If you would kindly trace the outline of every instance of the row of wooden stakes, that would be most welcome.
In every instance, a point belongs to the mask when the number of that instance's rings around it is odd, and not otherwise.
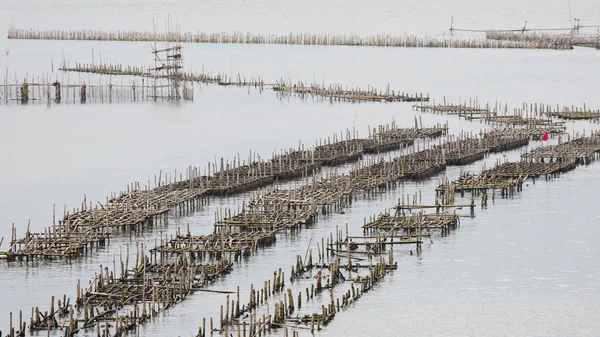
[[[250,32],[217,33],[197,32],[182,33],[176,32],[159,33],[147,31],[107,31],[86,29],[82,30],[64,30],[58,29],[48,30],[20,29],[11,24],[8,33],[8,39],[61,40],[80,40],[138,42],[142,41],[151,42],[202,43],[252,44],[270,44],[322,46],[361,46],[411,48],[499,48],[522,49],[554,49],[561,50],[572,49],[571,39],[558,37],[551,39],[531,39],[525,40],[458,37],[448,37],[440,38],[427,36],[378,34],[370,36],[348,35],[339,35],[324,33],[317,33],[301,32],[284,35],[250,33]]]

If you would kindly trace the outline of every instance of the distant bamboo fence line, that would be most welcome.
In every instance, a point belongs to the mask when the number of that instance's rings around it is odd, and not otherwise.
[[[516,32],[486,31],[486,39],[492,40],[531,43],[552,44],[568,46],[590,46],[598,48],[600,44],[600,36],[598,35],[561,34],[540,32],[526,33]]]
[[[411,35],[398,35],[380,34],[368,36],[327,34],[328,33],[291,33],[286,35],[264,34],[257,34],[248,32],[216,33],[197,32],[179,33],[174,32],[162,33],[156,33],[148,31],[107,31],[86,29],[82,30],[63,30],[57,29],[51,30],[19,29],[10,24],[8,35],[8,39],[70,40],[115,41],[142,42],[157,41],[161,42],[172,41],[191,43],[261,44],[302,45],[333,46],[362,46],[385,47],[426,48],[478,48],[539,49],[572,49],[571,44],[557,43],[543,39],[528,41],[516,41],[500,39],[470,38],[440,38]]]
[[[398,102],[429,102],[429,96],[421,93],[410,94],[395,90],[391,90],[389,83],[383,91],[371,86],[364,88],[355,87],[351,88],[338,84],[306,84],[299,82],[294,84],[289,80],[281,79],[275,83],[267,83],[260,77],[243,78],[239,73],[236,78],[232,75],[205,73],[203,69],[201,73],[182,72],[182,80],[229,86],[245,86],[263,89],[267,87],[278,93],[279,97],[287,97],[293,95],[303,99],[314,97],[324,100],[359,102],[363,101]],[[142,66],[123,66],[119,64],[85,64],[77,63],[72,67],[64,65],[58,70],[69,72],[91,73],[104,75],[149,76],[148,72]]]

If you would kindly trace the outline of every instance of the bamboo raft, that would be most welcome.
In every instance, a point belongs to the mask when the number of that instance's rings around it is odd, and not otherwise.
[[[247,79],[242,77],[238,74],[235,78],[230,75],[206,73],[202,69],[202,73],[182,72],[181,78],[186,81],[227,86],[242,86],[259,88],[262,90],[266,87],[270,88],[277,93],[280,98],[296,96],[302,99],[317,98],[324,100],[359,102],[367,101],[376,102],[417,102],[428,101],[430,97],[415,93],[414,95],[390,89],[389,83],[384,91],[378,90],[374,87],[361,88],[357,87],[351,88],[338,84],[313,84],[307,85],[301,82],[293,84],[289,81],[281,80],[271,84],[267,83],[259,77]],[[108,64],[77,64],[73,67],[64,65],[59,69],[66,72],[77,72],[107,75],[123,75],[149,77],[150,73],[137,66],[127,66]]]
[[[352,200],[352,194],[361,190],[386,187],[393,182],[404,179],[419,179],[430,176],[445,168],[443,161],[443,150],[441,156],[430,150],[426,150],[405,155],[392,162],[379,161],[375,164],[355,168],[347,175],[336,175],[318,182],[314,176],[312,183],[298,188],[285,191],[275,189],[257,197],[249,202],[248,206],[242,204],[242,210],[233,216],[227,212],[215,222],[215,230],[230,232],[236,230],[273,230],[278,231],[296,227],[314,222],[319,208],[325,213],[329,212],[333,209],[341,209]],[[461,140],[448,142],[452,144],[460,144]]]
[[[495,40],[482,38],[459,38],[453,37],[439,38],[410,35],[395,36],[387,34],[381,34],[368,36],[348,35],[337,35],[322,33],[292,33],[285,35],[263,34],[254,34],[249,32],[217,33],[198,32],[194,33],[181,33],[175,32],[159,33],[147,31],[113,31],[87,30],[66,30],[56,29],[50,30],[18,29],[11,23],[7,35],[9,39],[56,40],[114,41],[133,42],[178,41],[182,43],[270,44],[324,46],[361,46],[384,47],[421,48],[495,48],[526,49],[553,49],[562,50],[573,49],[571,44],[541,39],[530,41]]]
[[[483,171],[482,175],[486,176],[490,179],[495,177],[520,179],[535,178],[542,176],[547,178],[557,176],[561,173],[567,172],[576,168],[577,164],[574,160],[550,163],[538,162],[507,162],[499,164],[488,170]]]
[[[101,303],[109,307],[102,312],[92,309],[92,314],[87,313],[91,310],[82,310],[88,314],[88,318],[83,320],[83,326],[86,326],[85,322],[93,321],[96,325],[88,325],[87,328],[92,328],[95,326],[98,333],[100,335],[100,322],[115,322],[115,335],[120,336],[127,331],[132,329],[146,321],[150,317],[154,317],[160,310],[164,310],[175,304],[179,301],[184,298],[195,288],[188,283],[181,284],[181,282],[191,282],[198,277],[192,277],[192,274],[196,275],[199,272],[202,276],[202,272],[207,270],[205,267],[191,268],[197,272],[182,272],[176,273],[177,267],[172,264],[167,263],[166,260],[171,254],[160,254],[160,262],[155,262],[156,267],[147,267],[147,264],[152,258],[143,258],[146,263],[142,263],[145,267],[142,267],[146,273],[155,272],[159,265],[165,267],[159,271],[158,275],[164,275],[164,281],[155,281],[155,286],[143,286],[140,288],[148,290],[139,292],[139,297],[129,298],[138,293],[130,287],[126,286],[114,286],[115,282],[116,269],[116,265],[113,266],[112,277],[106,267],[101,274],[102,278],[109,281],[105,283],[100,282],[100,284],[108,285],[108,287],[97,289],[92,288],[92,283],[90,286],[91,289],[102,291],[94,291],[94,293],[99,292],[105,294],[112,294],[111,291],[118,293],[130,294],[132,296],[124,296],[117,302],[118,297],[110,295],[89,294],[94,297],[83,297],[86,298],[94,298],[94,301],[105,301]],[[257,332],[261,327],[265,327],[273,321],[273,326],[281,326],[281,324],[289,324],[290,314],[289,307],[294,308],[293,303],[290,307],[287,303],[278,303],[275,311],[278,315],[268,318],[268,324],[264,317],[257,322],[255,311],[251,311],[258,306],[259,293],[254,291],[248,307],[242,306],[241,313],[245,310],[250,311],[251,322]],[[333,273],[327,279],[327,284],[324,286],[318,286],[321,284],[322,274],[318,277],[317,286],[316,288],[321,291],[328,289],[340,283],[341,278],[340,269],[347,268],[349,271],[364,267],[357,263],[353,263],[350,255],[361,252],[355,249],[353,254],[352,249],[347,249],[351,246],[349,240],[346,244],[348,257],[348,264],[345,266],[341,265],[339,258],[336,262],[330,263],[328,270]],[[368,291],[375,284],[379,277],[373,277],[374,273],[378,273],[382,277],[386,274],[389,269],[393,268],[390,249],[390,263],[386,264],[382,258],[374,269],[371,269],[371,277],[358,277],[354,279],[357,284],[361,284],[361,291]],[[318,331],[321,325],[325,325],[335,316],[336,308],[336,304],[330,304],[327,309],[324,305],[320,316],[314,315],[307,316],[311,322],[312,329],[316,326]],[[402,235],[396,236],[389,241],[382,243],[386,245],[403,244],[415,244],[419,245],[421,241],[421,236],[425,237],[429,235],[428,233],[421,233],[418,224],[419,232],[406,235]],[[355,176],[356,178],[357,174],[349,174],[347,177],[335,175],[327,178],[323,183],[346,188],[352,186],[350,177]],[[234,314],[234,308],[239,308],[239,294],[237,307],[234,300],[230,309],[228,300],[224,318],[221,314],[221,331],[227,331],[228,327],[235,322],[231,318]],[[236,234],[230,231],[232,227],[229,227],[229,232],[225,234],[223,233],[216,233],[215,240],[210,243],[223,247],[227,247],[227,242],[235,235],[243,238],[247,234]],[[376,238],[365,238],[366,242],[361,242],[365,248],[370,247],[366,252],[371,252],[377,254],[383,253],[382,249],[381,237]],[[48,324],[52,319],[44,319],[50,315],[37,315],[32,314],[34,324],[31,325],[42,329],[42,326],[46,327],[50,326],[50,330],[58,325],[53,323]],[[280,213],[281,202],[290,204],[291,200],[287,200],[279,201],[279,206],[275,203],[265,207],[263,202],[263,205],[258,204],[252,207],[248,206],[249,209],[256,209],[273,214],[273,210]],[[325,248],[330,247],[329,252],[334,255],[344,253],[338,248],[331,248],[342,244],[338,239],[334,242],[331,238],[326,246],[323,243],[320,256],[324,256]],[[194,238],[190,236],[186,238],[178,233],[176,239],[182,241],[182,245],[185,247],[187,241],[187,247],[200,247],[194,244]],[[79,321],[70,318],[71,324],[67,327],[68,335],[81,329],[79,325]],[[348,305],[359,297],[353,293],[352,296],[343,296],[341,303]],[[133,306],[130,312],[123,315],[123,310],[114,311],[116,306],[121,305],[126,306],[122,303],[127,303],[129,307]],[[199,336],[205,336],[206,325],[204,320],[199,332]],[[258,230],[254,230],[252,235],[257,235],[261,236],[265,234],[263,229]],[[404,156],[409,157],[413,156],[418,158],[427,157],[427,155],[423,156],[415,153],[411,153]],[[104,324],[104,336],[109,336],[109,331],[108,324]],[[121,270],[128,270],[127,266],[128,262],[121,261]],[[85,291],[79,291],[80,287],[78,284],[78,299],[82,299],[81,293],[87,294]],[[400,163],[404,163],[412,165],[413,160],[401,160]],[[37,326],[35,317],[41,318],[40,321],[45,320]],[[164,286],[164,291],[158,293],[159,286]],[[283,273],[280,271],[278,279],[283,279]],[[221,253],[220,258],[225,262],[225,255]],[[163,241],[161,237],[162,246],[166,245],[167,239]],[[142,311],[137,307],[142,300]],[[182,259],[177,261],[187,261],[184,253]],[[219,250],[208,251],[208,255],[212,254]],[[168,282],[180,282],[178,286],[177,283],[173,286]],[[73,318],[73,310],[69,310],[69,315]],[[187,253],[194,253],[191,250],[183,249]],[[307,206],[300,206],[296,205],[295,207],[302,209]],[[159,260],[157,254],[154,254],[155,261]],[[313,286],[311,294],[319,293],[315,291]],[[217,238],[219,235],[222,235],[220,243]],[[313,189],[313,192],[321,189],[321,187]],[[283,288],[283,282],[279,281],[279,285]],[[304,316],[300,321],[308,321]],[[211,319],[211,327],[210,331],[214,331]],[[151,301],[152,305],[148,303],[144,304],[145,301]],[[207,252],[198,252],[198,256]],[[123,299],[130,299],[128,302],[123,302]],[[176,257],[182,255],[175,252]],[[426,163],[426,161],[421,160],[420,163]],[[200,281],[205,278],[199,276]],[[98,281],[93,281],[94,284],[98,284]],[[249,245],[248,240],[247,240],[245,245]],[[62,303],[70,303],[64,300]],[[287,299],[290,297],[289,290]],[[136,268],[139,274],[140,269]],[[341,195],[345,196],[347,194],[343,193]],[[143,276],[142,280],[147,280]],[[229,316],[229,312],[232,312],[231,316]],[[76,301],[79,304],[81,300]],[[113,305],[112,310],[110,302]],[[64,307],[70,307],[68,304]],[[283,311],[282,308],[288,308]],[[267,284],[264,285],[266,290]],[[137,261],[135,266],[138,266]],[[98,302],[93,302],[97,305]],[[310,207],[314,209],[315,206]],[[151,295],[146,295],[150,293],[151,291]],[[147,313],[145,316],[144,311]],[[310,198],[313,200],[316,198]],[[231,218],[231,215],[227,215]],[[95,279],[99,277],[97,275]],[[84,301],[84,307],[86,302]],[[308,287],[307,292],[308,295]]]
[[[221,233],[199,236],[190,235],[189,228],[187,234],[182,235],[179,230],[175,237],[168,239],[161,238],[159,242],[155,242],[155,247],[149,251],[153,254],[160,254],[162,258],[171,255],[180,255],[184,253],[189,253],[190,257],[202,260],[215,258],[220,259],[223,254],[232,255],[236,260],[242,255],[257,251],[259,247],[270,245],[276,241],[275,231],[271,230],[231,233]]]

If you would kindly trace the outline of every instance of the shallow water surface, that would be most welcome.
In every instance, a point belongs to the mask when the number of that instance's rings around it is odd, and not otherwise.
[[[194,102],[38,105],[0,105],[0,236],[9,239],[13,221],[22,236],[29,220],[35,232],[51,224],[53,203],[61,215],[63,206],[78,207],[83,199],[101,200],[133,181],[151,181],[158,172],[182,171],[189,165],[202,167],[217,157],[245,156],[251,150],[269,158],[274,151],[297,147],[299,141],[310,144],[341,130],[356,128],[363,137],[368,128],[394,120],[403,127],[413,126],[415,115],[426,125],[449,122],[451,133],[478,132],[488,125],[414,111],[411,103],[386,104],[303,101],[294,97],[279,100],[270,90],[197,85]],[[420,256],[410,255],[408,247],[394,249],[399,268],[316,336],[595,336],[600,329],[600,253],[598,249],[599,165],[594,163],[549,181],[530,183],[513,199],[498,198],[483,211],[477,206],[475,218],[461,218],[461,227],[446,237],[434,236],[432,244],[426,244]],[[389,82],[393,90],[428,94],[437,102],[476,99],[483,103],[507,102],[513,109],[525,102],[600,107],[598,50],[579,48],[569,51],[370,48],[243,45],[185,44],[183,52],[187,69],[247,77],[257,76],[272,82],[281,79],[384,89]],[[298,31],[352,34],[403,33],[444,36],[454,15],[455,25],[476,28],[520,28],[526,19],[532,27],[569,26],[568,1],[439,1],[371,2],[211,1],[28,1],[4,0],[0,5],[0,22],[8,23],[12,16],[19,28],[151,30],[154,17],[162,28],[166,13],[179,22],[182,31],[244,31],[281,34]],[[155,238],[188,226],[194,234],[211,233],[215,211],[228,207],[237,208],[251,193],[212,199],[210,205],[185,218],[170,217],[168,225],[159,225],[135,236],[115,236],[108,247],[73,262],[0,263],[0,330],[7,331],[9,312],[28,314],[32,306],[49,307],[50,296],[74,295],[78,278],[85,284],[102,265],[112,264],[114,256],[141,243],[152,245]],[[288,273],[298,254],[304,254],[308,245],[347,223],[352,232],[359,235],[364,218],[392,207],[401,196],[421,191],[423,203],[433,203],[440,176],[421,182],[405,182],[402,187],[370,197],[360,197],[342,214],[333,214],[296,233],[278,233],[277,243],[236,264],[234,271],[210,288],[233,291],[239,285],[246,299],[250,283],[261,284],[280,266]],[[94,59],[126,65],[149,65],[151,48],[148,43],[8,40],[0,33],[0,70],[8,72],[9,79],[46,75],[62,61],[87,63]],[[203,317],[217,318],[226,295],[197,293],[138,330],[139,336],[186,336],[197,331]],[[571,15],[594,25],[597,2],[572,0]],[[121,79],[55,72],[49,75],[64,82],[119,83]],[[451,180],[459,176],[461,170],[481,171],[482,161],[463,168],[449,167],[444,174]],[[569,123],[569,132],[594,129],[594,123]],[[485,159],[487,167],[505,158],[502,153]],[[517,160],[523,149],[506,153],[508,159]],[[532,142],[529,148],[542,145]]]

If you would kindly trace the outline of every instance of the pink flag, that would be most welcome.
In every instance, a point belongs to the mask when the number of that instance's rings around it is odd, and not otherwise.
[[[543,141],[547,141],[548,139],[548,133],[547,132],[543,135],[542,139]]]

